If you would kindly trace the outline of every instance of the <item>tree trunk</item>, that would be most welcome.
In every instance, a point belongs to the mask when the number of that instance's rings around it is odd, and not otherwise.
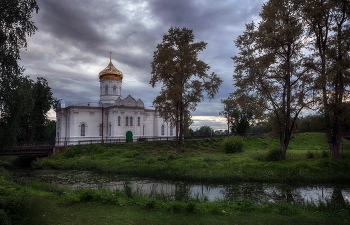
[[[179,132],[179,136],[177,142],[177,153],[182,153],[182,149],[183,141],[182,139],[183,135],[183,114],[181,110],[180,113],[180,119],[179,128],[180,126]]]

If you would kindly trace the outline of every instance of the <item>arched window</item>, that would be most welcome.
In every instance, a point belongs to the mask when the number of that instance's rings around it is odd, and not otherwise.
[[[111,130],[112,126],[113,125],[109,124],[109,129],[108,133],[110,133],[107,135],[111,136]]]
[[[81,136],[85,136],[85,124],[81,124]]]
[[[121,126],[121,118],[122,117],[118,116],[118,126]]]
[[[114,86],[113,89],[113,95],[116,95],[116,86]]]
[[[103,127],[102,123],[99,128],[99,136],[102,136],[102,131]]]
[[[173,136],[173,128],[174,127],[170,126],[170,136]]]
[[[130,117],[130,126],[133,126],[133,117]]]
[[[161,130],[161,135],[164,135],[164,125],[162,125]]]
[[[140,126],[140,117],[138,117],[138,126]]]
[[[128,117],[126,117],[125,124],[125,126],[128,126]]]
[[[100,95],[102,95],[102,87],[100,87]]]
[[[108,92],[108,86],[105,86],[105,93],[107,96]]]

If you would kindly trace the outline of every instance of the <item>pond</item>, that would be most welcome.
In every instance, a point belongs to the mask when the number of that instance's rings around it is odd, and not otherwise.
[[[22,179],[28,179],[52,183],[64,187],[68,187],[72,189],[88,188],[92,188],[100,190],[105,189],[113,191],[117,189],[123,191],[127,189],[144,196],[161,196],[179,200],[191,198],[207,201],[221,200],[230,201],[245,198],[252,200],[258,203],[270,201],[271,202],[282,202],[280,201],[290,202],[315,201],[315,202],[328,200],[333,201],[350,201],[350,185],[323,184],[303,185],[276,184],[266,183],[253,183],[249,182],[243,183],[221,184],[200,183],[179,181],[148,179],[121,175],[105,174],[83,171],[72,170],[68,171],[52,170],[15,170],[14,177]]]

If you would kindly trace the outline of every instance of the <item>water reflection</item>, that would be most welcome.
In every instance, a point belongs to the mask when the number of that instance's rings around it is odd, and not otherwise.
[[[189,182],[149,179],[126,176],[106,174],[101,174],[85,171],[66,171],[44,170],[36,170],[32,171],[19,171],[15,173],[16,177],[53,183],[62,186],[67,186],[73,189],[87,188],[115,190],[117,189],[123,191],[127,188],[142,195],[155,196],[164,196],[175,200],[182,200],[190,198],[198,199],[204,201],[212,201],[216,200],[233,201],[238,199],[247,198],[259,203],[270,201],[271,202],[298,202],[316,200],[329,200],[333,203],[341,203],[350,199],[350,189],[349,185],[320,184],[321,185],[298,185],[259,183],[244,183],[222,184],[210,184]]]

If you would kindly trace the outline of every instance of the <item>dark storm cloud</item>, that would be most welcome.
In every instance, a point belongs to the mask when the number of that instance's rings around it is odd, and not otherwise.
[[[88,14],[83,10],[84,8],[81,1],[79,7],[77,1],[65,0],[55,1],[57,0],[39,0],[38,2],[40,9],[40,18],[41,30],[48,32],[53,36],[57,38],[66,40],[75,44],[83,45],[88,46],[95,46],[100,44],[104,41],[101,34],[96,31],[93,27]]]

